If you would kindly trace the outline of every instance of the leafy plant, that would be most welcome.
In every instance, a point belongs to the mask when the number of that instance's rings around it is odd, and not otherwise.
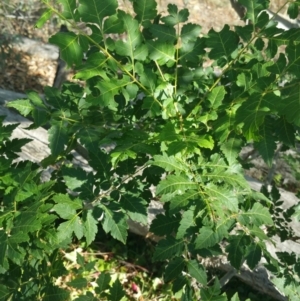
[[[71,32],[59,32],[48,40],[60,48],[62,59],[76,70],[75,78],[85,81],[85,87],[75,83],[65,83],[61,90],[45,86],[45,102],[34,92],[28,92],[28,98],[13,101],[7,105],[35,121],[29,128],[48,127],[50,154],[39,165],[28,162],[12,163],[20,149],[28,140],[8,140],[16,124],[1,128],[1,194],[2,198],[0,260],[2,279],[0,287],[2,300],[68,300],[70,291],[55,284],[55,279],[67,273],[59,250],[65,249],[74,241],[84,242],[89,246],[94,240],[99,227],[126,245],[129,219],[143,225],[147,225],[147,212],[152,196],[151,187],[155,187],[155,199],[163,204],[164,211],[156,216],[150,227],[150,232],[160,237],[152,261],[166,263],[164,281],[172,283],[172,292],[181,294],[181,300],[227,300],[226,293],[222,294],[218,278],[209,276],[200,259],[225,255],[232,266],[238,270],[245,262],[253,270],[263,257],[268,267],[278,277],[281,290],[292,300],[299,300],[299,289],[297,277],[299,263],[295,255],[273,258],[265,246],[277,232],[281,219],[272,219],[279,198],[252,191],[244,177],[242,165],[238,156],[242,146],[252,141],[266,162],[271,166],[277,142],[293,148],[300,124],[299,87],[299,67],[300,57],[299,28],[283,32],[263,10],[269,6],[266,0],[241,1],[247,8],[246,18],[252,21],[243,27],[237,26],[233,31],[227,24],[219,33],[211,29],[207,35],[201,36],[201,26],[188,22],[188,10],[169,3],[167,16],[158,15],[155,0],[132,0],[132,15],[120,9],[116,0],[102,2],[62,0],[63,11],[59,12],[47,0],[41,0],[48,8],[37,23],[39,28],[55,13],[68,24]],[[120,281],[115,281],[110,287],[106,274],[100,274],[97,280],[97,297],[89,293],[81,296],[76,300],[96,300],[104,293],[107,300],[121,300],[125,295]],[[77,151],[87,160],[92,172],[72,163],[72,150]],[[58,167],[52,174],[50,180],[43,183],[40,179],[41,171],[54,163]],[[294,17],[300,1],[287,2],[290,15]],[[287,221],[299,211],[294,208],[282,216]],[[80,21],[87,25],[84,31],[76,24]],[[208,61],[214,61],[210,67],[204,67]],[[239,300],[237,293],[231,300]]]

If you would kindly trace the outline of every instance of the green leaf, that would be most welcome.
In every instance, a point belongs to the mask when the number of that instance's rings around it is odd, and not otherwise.
[[[201,148],[206,148],[212,150],[214,146],[214,141],[212,137],[212,136],[205,134],[207,135],[191,135],[186,137],[188,141],[197,143],[197,145]]]
[[[273,221],[271,215],[269,211],[266,207],[264,207],[259,203],[256,202],[251,209],[245,212],[241,212],[240,215],[243,218],[247,218],[246,219],[244,223],[242,219],[240,220],[239,218],[239,221],[246,225],[245,223],[250,217],[252,223],[257,226],[266,225],[273,225]]]
[[[5,147],[11,152],[22,152],[21,148],[28,143],[32,141],[32,139],[24,138],[20,138],[22,139],[13,139],[5,143]]]
[[[26,253],[24,249],[25,248],[20,247],[14,240],[14,238],[10,237],[8,245],[7,255],[7,259],[9,259],[14,263],[19,266],[21,266],[25,259]],[[29,241],[29,239],[30,238],[26,237],[26,240]],[[25,241],[25,239],[22,240]]]
[[[82,20],[82,21],[92,23],[98,24],[98,26],[102,27],[102,23],[104,18],[108,16],[114,15],[118,6],[118,4],[117,0],[107,0],[105,1],[105,5],[103,5],[103,3],[99,1],[79,0],[80,6],[79,4],[78,11],[79,13]]]
[[[91,292],[86,292],[86,294],[84,295],[82,295],[75,299],[74,301],[98,301]]]
[[[261,229],[255,226],[251,227],[250,226],[249,230],[252,236],[253,235],[255,237],[259,238],[261,240],[268,240],[268,237],[265,232]]]
[[[83,228],[80,220],[78,216],[76,215],[72,217],[72,218],[65,222],[61,223],[57,229],[58,233],[57,234],[58,241],[61,242],[68,238],[72,237],[73,231],[79,240],[82,238],[83,234]]]
[[[178,193],[183,193],[185,190],[197,188],[198,184],[194,182],[191,182],[189,178],[185,176],[173,175],[169,175],[166,179],[161,181],[157,187],[156,193],[158,194],[167,193],[171,193],[176,191]]]
[[[184,245],[184,241],[180,240],[176,240],[176,239],[172,237],[167,238],[159,241],[156,247],[153,257],[153,261],[161,261],[172,258],[174,256],[180,256],[182,253]]]
[[[177,171],[185,173],[188,172],[187,166],[180,159],[173,156],[168,156],[168,155],[164,153],[163,155],[156,155],[153,157],[154,161],[150,161],[151,164],[154,165],[159,166],[163,168],[168,172]]]
[[[35,27],[40,29],[41,28],[42,28],[45,23],[52,17],[53,11],[52,9],[49,9],[45,11],[35,24]]]
[[[82,63],[83,55],[83,51],[80,45],[79,44],[78,37],[75,33],[67,32],[60,32],[50,37],[49,42],[53,44],[58,46],[60,48],[61,58],[66,62],[69,67],[73,67],[73,63],[76,67]]]
[[[110,293],[110,300],[115,301],[121,301],[121,299],[125,296],[125,292],[119,279],[117,279],[113,284],[111,288],[109,289]]]
[[[4,126],[1,123],[0,140],[1,142],[6,139],[10,138],[13,131],[13,130],[17,128],[19,124],[11,124]]]
[[[175,28],[167,26],[168,25],[158,24],[152,24],[150,28],[150,31],[154,37],[159,39],[163,41],[167,41],[171,43],[175,43],[174,42],[177,38],[176,32]]]
[[[209,102],[209,107],[213,109],[216,109],[221,105],[226,93],[224,86],[216,86],[210,93],[209,92],[207,97],[210,103]]]
[[[157,12],[156,8],[158,3],[154,0],[134,0],[133,3],[133,7],[134,11],[136,14],[136,18],[140,24],[146,28],[151,24],[151,20],[155,18],[157,16]]]
[[[168,11],[169,15],[165,17],[161,18],[161,19],[166,25],[173,26],[183,22],[186,22],[188,19],[189,13],[187,9],[183,9],[178,12],[178,7],[174,4],[168,4]]]
[[[232,297],[230,301],[240,301],[238,293],[235,293]]]
[[[146,44],[148,47],[150,53],[149,54],[149,58],[155,61],[160,65],[163,65],[167,63],[171,64],[175,62],[175,49],[173,45],[164,41],[156,40],[154,41],[147,41]]]
[[[69,205],[69,204],[62,203],[54,206],[53,209],[61,218],[66,219],[70,219],[76,215],[76,210]]]
[[[90,55],[87,59],[86,63],[79,69],[74,78],[79,79],[86,80],[91,78],[95,76],[100,76],[104,79],[108,79],[106,74],[104,70],[105,65],[107,61],[107,58],[102,53],[98,52]]]
[[[185,235],[190,234],[186,232],[188,229],[195,226],[196,224],[194,218],[194,216],[195,206],[191,207],[184,212],[183,213],[181,218],[180,225],[178,228],[176,236],[176,239],[181,239],[185,237]]]
[[[43,300],[44,301],[52,301],[54,300],[59,301],[64,301],[69,299],[70,294],[68,291],[58,287],[51,284],[47,284],[47,285],[42,291],[43,295],[44,293]]]
[[[155,217],[155,218],[152,222],[149,230],[155,234],[155,235],[162,236],[170,234],[174,231],[174,228],[177,228],[179,224],[180,218],[178,217],[171,216],[167,216],[160,214]]]
[[[285,52],[287,56],[288,60],[288,64],[286,68],[288,71],[292,73],[299,78],[300,64],[300,44],[294,44],[290,43],[286,48]],[[298,87],[298,85],[295,86]]]
[[[282,118],[277,119],[276,126],[276,133],[278,134],[280,141],[281,141],[286,145],[290,147],[294,147],[295,145],[295,140],[294,129],[293,125],[288,122],[287,121],[284,117],[280,117]]]
[[[210,183],[208,183],[205,187],[205,191],[207,195],[207,198],[209,198],[211,203],[211,208],[215,209],[219,214],[220,216],[228,210],[237,213],[239,209],[238,206],[238,200],[236,192],[229,188],[218,186],[214,184]]]
[[[193,293],[191,288],[190,285],[186,285],[183,289],[182,295],[180,301],[189,301],[193,300]]]
[[[189,24],[184,24],[181,30],[181,34],[180,35],[181,39],[184,44],[191,41],[196,41],[200,34],[201,30],[201,26],[196,24],[188,23]]]
[[[86,100],[94,104],[105,106],[114,111],[116,111],[118,106],[119,105],[115,102],[114,97],[120,93],[120,90],[128,84],[130,84],[129,78],[125,77],[122,77],[124,78],[120,80],[116,79],[111,79],[108,81],[98,81],[96,85],[94,86],[99,89],[101,93],[100,96],[94,97],[90,97]]]
[[[201,300],[206,301],[226,301],[228,300],[226,295],[220,295],[221,291],[220,288],[220,284],[218,278],[216,278],[214,282],[214,285],[207,288],[202,288],[200,292]]]
[[[66,206],[65,208],[71,208],[75,210],[81,209],[82,207],[82,202],[81,200],[77,198],[75,199],[71,199],[69,195],[60,193],[53,196],[53,200],[58,204],[62,204]]]
[[[246,259],[248,266],[251,268],[249,269],[254,269],[257,265],[260,262],[262,253],[261,251],[261,247],[257,244],[253,243],[254,244],[250,245],[247,251],[248,251],[248,256],[247,254]]]
[[[235,164],[237,161],[238,156],[240,152],[242,145],[242,140],[237,136],[230,138],[226,141],[222,142],[220,148],[225,156],[227,160],[229,165]]]
[[[189,283],[186,277],[185,277],[181,275],[179,275],[173,282],[172,290],[174,294],[175,293],[176,293],[181,290],[186,286],[190,284]]]
[[[128,56],[131,58],[132,64],[136,56],[135,56],[137,48],[137,47],[141,45],[142,39],[142,37],[139,29],[139,25],[137,21],[130,15],[122,11],[119,11],[118,14],[119,19],[123,21],[124,25],[124,27],[128,35],[127,39],[126,41],[120,40],[116,41],[116,52],[121,55],[124,56]],[[141,57],[141,59],[146,58],[147,54],[147,49],[143,49],[145,54]],[[138,52],[140,56],[141,55],[139,50]]]
[[[263,124],[266,116],[270,113],[273,108],[275,103],[281,103],[279,96],[267,94],[266,95],[255,93],[253,93],[238,109],[236,113],[236,121],[243,124],[243,128],[244,136],[249,140],[259,140],[260,138],[259,132],[262,124]]]
[[[63,12],[62,13],[64,18],[69,19],[75,19],[76,21],[76,15],[74,13],[76,9],[76,0],[58,0],[58,3],[62,4],[63,8]]]
[[[83,226],[81,221],[79,217],[75,217],[73,225],[74,225],[73,227],[74,233],[79,241],[80,240],[81,240],[83,236]]]
[[[104,20],[104,28],[103,33],[107,34],[116,33],[120,34],[124,32],[124,25],[122,21],[117,17],[119,16],[115,14],[115,15],[110,16]],[[102,39],[102,32],[100,33],[101,37],[101,41]]]
[[[25,239],[27,238],[26,237],[25,233],[29,232],[33,232],[41,229],[43,227],[42,226],[39,214],[39,208],[40,204],[37,202],[29,206],[16,217],[15,218],[14,223],[14,227],[11,234],[12,234],[19,233],[19,232],[23,233]],[[11,235],[10,238],[11,240],[14,236],[15,235]]]
[[[6,254],[8,239],[8,237],[4,230],[0,230],[0,266],[3,267]]]
[[[210,228],[205,226],[200,229],[199,234],[196,239],[195,241],[195,245],[197,249],[199,249],[208,248],[213,246],[217,243],[221,241],[223,238],[228,236],[228,228],[225,224],[221,224],[216,227],[215,232],[214,230]]]
[[[207,283],[207,276],[204,267],[198,263],[199,262],[195,259],[196,260],[189,260],[186,265],[187,265],[188,273],[194,278],[201,284],[205,286]]]
[[[190,190],[182,194],[173,196],[172,197],[170,200],[168,200],[170,203],[170,213],[173,214],[179,212],[180,212],[180,210],[185,208],[190,202],[199,196],[199,192],[195,190]]]
[[[7,107],[16,109],[17,110],[24,116],[26,116],[31,113],[34,108],[34,107],[29,99],[18,99],[11,102],[8,102],[6,105]]]
[[[86,238],[87,245],[90,245],[95,239],[96,235],[98,231],[98,224],[97,220],[93,217],[92,213],[89,209],[89,211],[84,211],[82,222],[83,222],[83,227],[84,235]]]
[[[126,211],[126,212],[130,218],[134,221],[142,224],[145,225],[147,224],[147,202],[143,199],[139,197],[132,195],[128,194],[124,194],[126,195],[122,195],[121,202],[122,206]]]
[[[11,294],[12,293],[7,286],[0,284],[0,301],[4,301],[9,300],[9,297]]]
[[[239,0],[238,2],[246,8],[245,17],[245,19],[247,19],[251,21],[254,26],[257,22],[257,19],[259,14],[262,10],[267,9],[269,4],[269,1],[265,0],[261,1],[262,0],[255,0],[251,1],[245,0]]]
[[[76,252],[76,263],[81,266],[85,266],[85,260],[83,256],[78,252]]]
[[[30,128],[37,128],[41,126],[44,126],[49,120],[49,115],[47,111],[34,108],[33,113],[32,111],[32,116],[34,120],[34,124],[32,124]]]
[[[262,137],[259,141],[254,143],[254,147],[258,150],[260,154],[268,166],[271,167],[273,163],[273,159],[277,145],[272,134],[273,132],[273,126],[274,120],[271,118],[266,118],[266,119],[264,123],[261,127],[259,132]]]
[[[63,166],[62,168],[63,178],[66,184],[69,189],[74,190],[81,187],[88,181],[86,172],[82,169],[78,167],[79,168],[69,167]]]
[[[181,48],[180,47],[179,52],[180,58],[179,56],[180,62],[185,61],[189,63],[193,63],[198,64],[200,60],[201,56],[202,56],[206,53],[205,50],[205,39],[203,38],[197,38],[196,41],[189,41],[183,44]]]
[[[67,129],[64,123],[65,122],[60,122],[51,126],[51,127],[48,131],[48,137],[50,149],[53,156],[56,157],[64,150],[64,146],[67,144],[68,138],[67,133]]]
[[[77,278],[69,282],[67,282],[67,285],[71,286],[78,289],[82,289],[86,287],[87,287],[88,283],[86,278]]]
[[[100,274],[96,281],[98,286],[96,289],[95,289],[98,294],[100,294],[109,288],[109,284],[111,280],[111,276],[107,273],[106,274],[105,272]]]
[[[26,93],[28,98],[35,107],[36,109],[36,107],[44,109],[48,109],[47,108],[44,103],[42,99],[38,93],[34,91],[29,91],[27,92]]]
[[[116,207],[116,210],[112,210],[105,206],[101,204],[100,207],[103,209],[104,213],[104,221],[102,221],[103,228],[106,233],[111,233],[112,237],[113,237],[118,240],[125,244],[126,242],[128,225],[126,221],[125,214],[122,212],[118,212]]]
[[[176,278],[181,274],[184,269],[185,265],[185,261],[184,258],[180,257],[179,258],[177,257],[169,262],[167,266],[164,274],[164,278],[165,282],[168,282]]]
[[[232,238],[230,238],[228,247],[227,245],[226,248],[227,253],[228,251],[228,259],[233,267],[239,270],[243,262],[245,250],[244,243],[243,244],[244,235],[240,235]]]
[[[230,60],[231,56],[232,53],[237,49],[238,45],[239,39],[236,33],[230,30],[228,25],[225,25],[221,31],[217,32],[213,29],[210,30],[206,42],[208,48],[211,48],[209,55],[210,59],[214,59],[218,60],[223,57],[225,56],[227,60]]]
[[[289,122],[298,126],[300,126],[300,117],[299,119],[300,113],[300,96],[299,98],[300,92],[300,85],[296,85],[292,87],[283,91],[282,96],[284,100],[283,102],[280,102],[280,108],[279,110],[282,115],[285,115],[286,120]]]
[[[290,18],[292,19],[296,19],[298,17],[299,13],[299,4],[300,3],[290,2],[288,6],[288,8],[287,12]]]

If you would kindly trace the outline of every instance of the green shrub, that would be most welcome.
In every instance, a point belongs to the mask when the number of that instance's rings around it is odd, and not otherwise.
[[[277,143],[282,143],[287,147],[293,147],[300,124],[299,87],[300,56],[299,29],[280,31],[263,10],[269,5],[267,0],[240,1],[247,6],[247,17],[252,23],[232,30],[227,24],[219,33],[212,29],[203,37],[199,25],[188,23],[189,11],[169,3],[167,15],[163,17],[157,13],[155,0],[132,0],[133,15],[120,11],[116,0],[95,1],[80,0],[78,6],[74,0],[59,1],[63,6],[63,13],[58,11],[45,0],[41,0],[48,8],[36,25],[40,27],[55,13],[69,26],[70,32],[59,32],[48,40],[60,48],[62,59],[76,70],[75,78],[85,81],[84,87],[74,83],[64,83],[62,91],[45,86],[45,102],[34,92],[28,93],[28,99],[15,101],[7,105],[34,119],[31,128],[43,126],[48,127],[51,155],[37,165],[29,162],[12,163],[21,147],[27,140],[8,140],[16,125],[1,127],[1,202],[0,259],[1,271],[0,300],[69,300],[69,290],[56,286],[54,281],[66,273],[61,252],[76,240],[89,246],[94,240],[99,227],[126,245],[128,219],[147,225],[147,209],[152,198],[151,187],[156,186],[155,199],[163,204],[165,213],[157,215],[150,227],[150,232],[162,238],[157,244],[152,260],[166,263],[164,281],[172,283],[172,291],[181,293],[181,300],[227,300],[226,295],[221,293],[218,277],[209,275],[198,259],[225,255],[232,266],[238,270],[245,262],[253,270],[263,257],[278,286],[292,300],[299,300],[299,260],[295,255],[279,254],[279,259],[273,258],[266,248],[266,243],[276,234],[291,238],[293,232],[278,218],[272,219],[280,210],[275,186],[270,195],[252,191],[244,177],[239,152],[247,142],[253,142],[267,164],[271,165]],[[75,300],[121,300],[125,293],[119,280],[111,284],[108,274],[101,274],[97,280],[96,296],[89,292]],[[79,151],[87,160],[93,170],[89,172],[71,164],[73,150]],[[48,182],[41,183],[40,170],[54,164],[58,166]],[[297,211],[291,209],[282,216],[287,222]],[[289,12],[298,9],[299,0],[289,3]],[[78,25],[79,21],[87,23],[83,32]],[[213,61],[213,66],[205,67],[208,61]]]

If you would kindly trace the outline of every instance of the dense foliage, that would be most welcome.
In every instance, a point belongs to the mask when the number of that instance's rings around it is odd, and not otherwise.
[[[300,124],[300,29],[280,30],[264,10],[268,7],[268,0],[239,0],[247,9],[245,18],[250,20],[249,24],[231,29],[227,24],[219,33],[211,29],[207,35],[201,35],[201,26],[188,22],[188,9],[179,10],[174,4],[168,4],[168,13],[164,16],[157,13],[155,0],[132,0],[132,14],[119,9],[117,0],[94,1],[86,0],[58,0],[64,9],[60,13],[45,0],[40,0],[49,7],[36,25],[40,28],[54,13],[67,24],[71,32],[59,32],[50,38],[50,42],[58,46],[63,60],[76,70],[75,78],[85,82],[84,86],[74,83],[65,83],[60,91],[51,87],[45,87],[45,101],[34,92],[29,92],[27,99],[15,100],[7,105],[33,120],[31,128],[48,127],[51,155],[38,164],[25,161],[14,163],[20,148],[27,143],[27,139],[9,139],[16,125],[1,126],[1,136],[0,294],[0,300],[66,300],[70,299],[68,289],[58,286],[55,279],[66,274],[61,251],[78,241],[89,245],[94,241],[99,227],[126,245],[129,219],[141,224],[147,225],[147,209],[152,198],[163,204],[164,212],[156,216],[148,231],[162,238],[157,244],[152,260],[166,263],[164,282],[171,282],[173,292],[179,292],[182,300],[227,300],[226,294],[221,294],[218,278],[209,274],[200,259],[225,255],[232,266],[238,269],[245,263],[252,269],[264,258],[277,286],[292,300],[300,300],[299,280],[300,262],[295,254],[280,254],[275,258],[267,251],[266,242],[278,234],[283,240],[293,238],[293,231],[285,222],[290,221],[292,215],[300,215],[295,207],[281,214],[276,187],[269,194],[265,188],[264,194],[252,191],[244,177],[239,151],[246,144],[252,141],[267,164],[272,165],[274,154],[279,143],[286,148],[294,147]],[[89,291],[75,300],[125,300],[125,293],[119,280],[112,281],[108,273],[101,273],[96,280],[96,297]],[[85,169],[72,163],[74,149],[88,161],[90,169]],[[289,15],[295,19],[298,15],[299,1],[287,1]],[[41,172],[54,164],[55,168],[49,181],[41,182]],[[72,283],[76,287],[88,287],[88,281],[82,277]],[[77,262],[83,266],[82,257],[78,255]]]

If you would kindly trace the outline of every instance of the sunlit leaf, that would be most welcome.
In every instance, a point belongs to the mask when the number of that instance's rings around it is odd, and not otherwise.
[[[109,208],[103,205],[101,207],[104,211],[105,215],[104,217],[104,221],[102,222],[103,228],[107,233],[111,233],[112,237],[113,237],[118,240],[125,244],[126,242],[128,225],[126,221],[125,215],[124,213],[109,209]]]
[[[53,13],[53,10],[51,9],[47,9],[38,20],[35,24],[35,27],[38,28],[42,28],[46,22],[50,19]]]
[[[81,64],[83,57],[83,51],[81,47],[78,42],[78,37],[76,34],[69,32],[59,32],[52,36],[49,40],[50,43],[57,45],[60,49],[61,57],[67,64],[70,68],[73,64],[77,66],[77,65]]]
[[[18,99],[20,100],[15,100],[6,104],[7,107],[13,108],[17,110],[24,116],[26,116],[31,113],[34,108],[34,107],[30,101],[29,99]]]
[[[188,189],[194,189],[196,188],[198,184],[194,182],[190,181],[191,180],[184,176],[171,175],[166,178],[166,180],[161,181],[156,190],[157,194],[175,192],[175,191],[182,192],[186,191]]]

